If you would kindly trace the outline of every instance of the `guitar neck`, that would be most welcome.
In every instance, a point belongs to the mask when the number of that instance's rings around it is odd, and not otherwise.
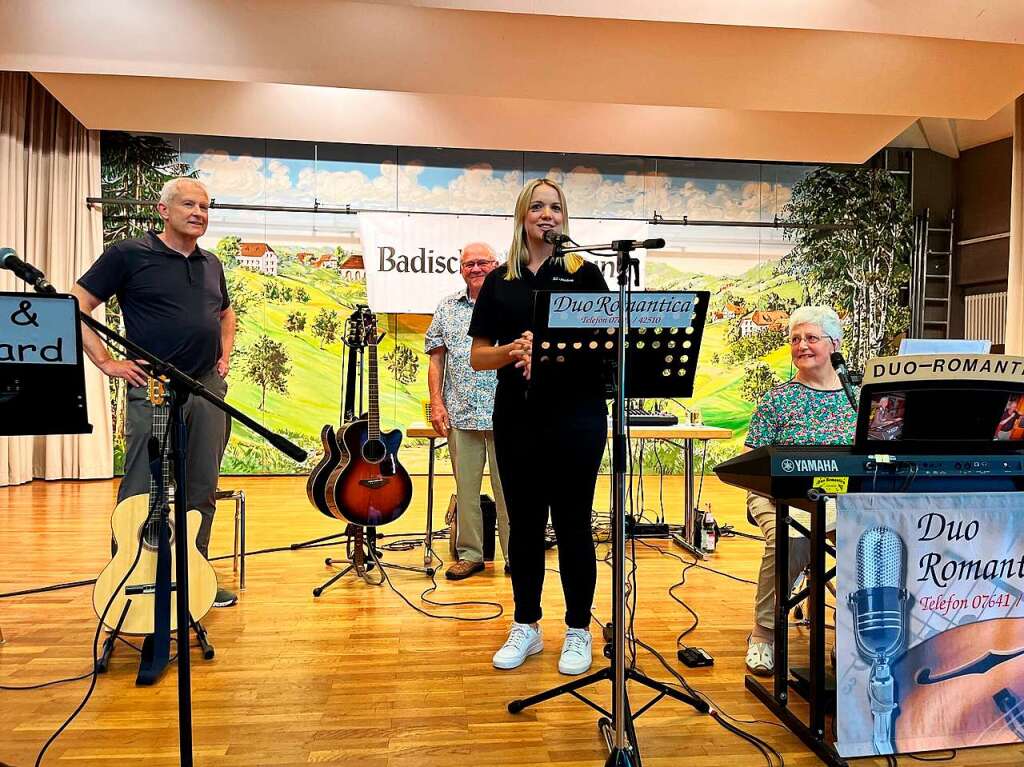
[[[369,355],[369,376],[368,395],[369,399],[368,420],[368,438],[376,440],[380,438],[379,406],[378,371],[377,350],[377,342],[375,338],[370,341],[368,349]]]
[[[168,490],[168,479],[170,475],[170,459],[166,449],[170,407],[166,404],[154,405],[152,407],[152,438],[156,440],[161,459],[160,466],[160,475],[162,482],[158,483],[157,478],[150,472],[149,511],[150,519],[155,519],[159,514],[161,507],[166,501]]]
[[[347,350],[347,365],[345,389],[342,400],[341,424],[350,423],[355,417],[355,394],[358,354],[359,349],[354,346],[349,346]]]

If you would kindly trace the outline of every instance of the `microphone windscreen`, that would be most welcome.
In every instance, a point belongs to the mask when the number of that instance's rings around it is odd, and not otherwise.
[[[841,352],[835,351],[830,356],[830,360],[832,365],[834,369],[838,369],[841,367],[845,367],[846,362]]]
[[[653,239],[648,239],[643,242],[643,249],[659,249],[665,247],[665,240],[662,238],[655,238]]]
[[[857,583],[858,590],[876,588],[893,588],[902,589],[904,585],[904,543],[901,537],[891,529],[879,526],[865,530],[859,538],[856,551]]]

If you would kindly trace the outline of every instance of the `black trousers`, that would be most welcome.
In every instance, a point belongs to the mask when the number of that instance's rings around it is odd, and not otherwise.
[[[596,559],[592,533],[592,511],[596,480],[607,437],[606,413],[602,401],[569,413],[553,413],[522,409],[495,409],[493,424],[496,456],[508,511],[510,529],[509,555],[515,604],[514,621],[521,623],[534,623],[542,617],[541,598],[545,573],[545,534],[549,512],[557,540],[560,575],[566,604],[565,623],[572,628],[589,627],[596,580]]]

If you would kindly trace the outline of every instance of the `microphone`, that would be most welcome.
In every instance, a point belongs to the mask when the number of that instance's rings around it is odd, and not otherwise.
[[[855,636],[858,649],[866,661],[893,657],[900,648],[905,635],[904,614],[903,608],[906,598],[904,564],[904,543],[898,534],[886,527],[874,527],[864,531],[857,544],[856,559],[858,589],[849,596],[855,617]]]
[[[11,271],[19,278],[33,286],[37,291],[47,293],[56,292],[52,285],[46,281],[45,276],[40,270],[18,258],[15,251],[10,248],[1,248],[0,253],[0,267]]]
[[[853,387],[849,371],[845,360],[843,356],[839,351],[834,351],[830,357],[830,361],[838,376],[851,407],[855,413],[858,411],[858,405],[856,393]]]
[[[863,660],[872,664],[868,686],[868,697],[873,719],[873,740],[876,754],[894,753],[893,714],[898,707],[891,663],[902,651],[907,634],[905,608],[907,597],[904,566],[905,546],[901,537],[890,528],[874,527],[864,531],[859,538],[856,552],[857,590],[849,595],[849,603],[854,615],[854,636],[858,652]]]
[[[553,230],[546,230],[543,235],[543,239],[546,243],[558,246],[565,242],[571,241],[570,237],[566,234],[557,232]]]

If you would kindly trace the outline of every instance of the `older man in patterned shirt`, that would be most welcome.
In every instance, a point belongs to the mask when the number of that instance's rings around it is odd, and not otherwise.
[[[474,371],[470,364],[471,339],[467,334],[475,302],[485,278],[497,265],[496,253],[486,243],[470,243],[461,250],[461,273],[467,288],[440,300],[425,338],[425,350],[430,356],[428,376],[432,424],[437,432],[448,439],[457,488],[457,560],[446,572],[447,579],[460,580],[483,570],[483,523],[480,495],[485,458],[490,467],[491,483],[495,498],[499,537],[508,573],[508,517],[495,458],[492,423],[496,377],[496,371]]]

